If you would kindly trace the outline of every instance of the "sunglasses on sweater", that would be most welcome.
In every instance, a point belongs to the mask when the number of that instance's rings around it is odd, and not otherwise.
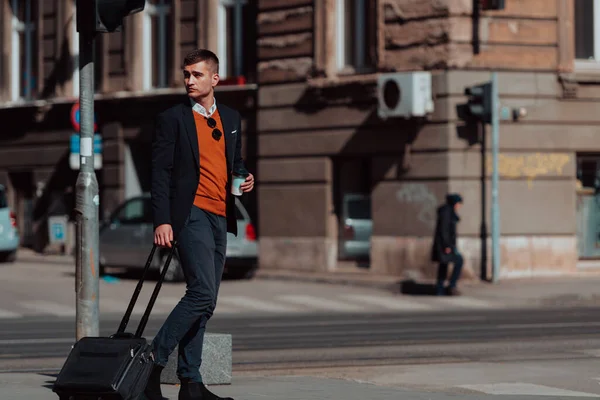
[[[213,128],[212,135],[213,139],[217,141],[219,141],[222,135],[221,131],[217,128],[216,127],[217,123],[215,119],[211,117],[207,119],[207,125],[211,128]]]

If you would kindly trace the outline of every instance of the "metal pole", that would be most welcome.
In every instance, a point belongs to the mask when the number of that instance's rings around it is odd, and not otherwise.
[[[500,234],[500,222],[498,198],[498,187],[499,183],[498,166],[499,140],[499,100],[498,79],[497,72],[492,72],[492,155],[493,159],[492,178],[492,257],[493,269],[492,280],[494,283],[498,281],[500,269],[500,248],[499,244]]]
[[[236,76],[241,76],[243,73],[243,38],[244,36],[243,31],[242,10],[243,4],[243,0],[236,0],[235,3],[234,17],[235,21],[235,37],[234,41],[235,45],[234,74]]]
[[[76,330],[77,340],[87,336],[99,336],[99,270],[98,237],[98,208],[99,204],[98,185],[94,168],[94,154],[93,150],[94,124],[94,66],[93,61],[94,33],[86,32],[79,32],[79,46],[80,60],[79,64],[80,78],[80,168],[76,184],[76,204],[75,208],[77,229],[76,242]]]

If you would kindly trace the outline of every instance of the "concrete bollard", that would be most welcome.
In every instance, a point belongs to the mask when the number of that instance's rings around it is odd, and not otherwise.
[[[231,384],[232,370],[232,336],[228,334],[205,333],[203,346],[202,363],[200,371],[203,381],[206,385],[216,385]],[[168,362],[161,375],[161,383],[166,384],[178,384],[180,383],[176,373],[177,368],[178,350],[177,346],[170,356]]]

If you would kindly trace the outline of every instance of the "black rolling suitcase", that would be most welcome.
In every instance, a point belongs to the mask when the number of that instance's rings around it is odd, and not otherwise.
[[[53,386],[53,390],[61,400],[137,400],[144,390],[152,368],[151,350],[150,345],[142,335],[151,311],[159,292],[176,247],[174,242],[155,288],[135,334],[124,332],[142,287],[146,275],[150,267],[157,245],[153,246],[142,275],[117,332],[109,337],[84,337],[75,343]]]

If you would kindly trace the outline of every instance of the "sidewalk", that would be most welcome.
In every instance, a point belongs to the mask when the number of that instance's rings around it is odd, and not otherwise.
[[[67,265],[74,265],[75,259],[72,255],[50,254],[44,254],[33,251],[32,249],[22,247],[18,249],[16,262],[35,263],[52,264]]]
[[[463,298],[446,299],[446,301],[465,301],[469,300],[486,302],[496,306],[495,308],[512,307],[593,306],[600,306],[600,294],[597,289],[600,285],[600,269],[592,268],[584,269],[577,275],[566,275],[562,276],[501,279],[497,284],[480,281],[460,281],[459,286],[464,294]],[[347,269],[335,272],[320,272],[273,270],[263,270],[259,269],[252,280],[257,281],[319,283],[333,285],[340,285],[359,288],[368,288],[382,291],[405,298],[423,298],[423,295],[432,290],[432,281],[404,282],[398,277],[371,274],[366,271],[358,269]],[[18,255],[18,262],[38,264],[48,264],[55,267],[74,266],[74,260],[72,256],[38,254],[28,249],[21,249]]]
[[[444,393],[416,391],[379,386],[354,381],[297,376],[287,377],[235,377],[231,385],[210,387],[212,391],[221,396],[229,396],[237,400],[400,400],[452,400],[456,399],[467,400],[479,400],[490,399],[497,396],[471,391],[464,389],[464,393]],[[0,397],[4,400],[39,400],[58,399],[57,395],[51,390],[54,380],[54,376],[31,373],[7,374],[0,374]],[[178,386],[163,385],[163,395],[173,400],[177,398]],[[501,400],[532,400],[530,395],[503,395]],[[556,396],[549,396],[537,395],[535,399],[556,399]],[[566,395],[560,399],[569,399]]]

